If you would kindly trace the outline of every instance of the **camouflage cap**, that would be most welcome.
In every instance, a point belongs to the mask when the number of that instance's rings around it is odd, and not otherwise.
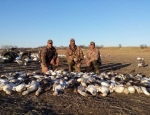
[[[90,42],[90,45],[95,45],[95,42],[91,41],[93,42]]]
[[[71,37],[70,42],[74,42],[75,44],[75,40],[72,38]]]
[[[47,43],[53,43],[53,41],[52,40],[48,40]]]

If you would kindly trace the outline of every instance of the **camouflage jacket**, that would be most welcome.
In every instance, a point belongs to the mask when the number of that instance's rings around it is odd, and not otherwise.
[[[101,62],[100,53],[100,51],[96,48],[95,48],[92,50],[88,49],[86,55],[86,60],[89,60],[91,62],[95,60],[97,60]]]
[[[49,48],[45,47],[41,50],[40,55],[40,60],[42,64],[46,67],[50,64],[50,62],[53,58],[55,61],[58,56],[58,54],[55,48],[56,47]]]
[[[70,45],[66,50],[66,59],[69,60],[74,60],[72,59],[77,58],[80,62],[83,58],[83,52],[79,46],[78,48],[75,44],[75,48],[71,48]]]

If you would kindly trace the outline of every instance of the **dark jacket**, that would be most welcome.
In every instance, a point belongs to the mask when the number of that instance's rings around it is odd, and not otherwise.
[[[50,66],[50,62],[53,58],[55,61],[58,56],[58,54],[55,48],[56,47],[49,48],[45,47],[41,50],[40,55],[40,62],[46,67],[48,67],[49,64]]]

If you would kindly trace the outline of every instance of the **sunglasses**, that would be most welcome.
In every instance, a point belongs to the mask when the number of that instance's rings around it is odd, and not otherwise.
[[[51,44],[53,43],[48,43]]]

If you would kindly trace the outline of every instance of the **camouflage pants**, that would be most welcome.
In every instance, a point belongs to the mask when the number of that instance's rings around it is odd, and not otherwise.
[[[95,60],[91,62],[89,66],[87,66],[86,71],[89,72],[93,71],[97,74],[101,73],[100,72],[99,68],[99,64],[97,60]]]
[[[72,60],[68,60],[68,64],[69,68],[68,68],[71,73],[75,68],[75,72],[81,72],[81,63],[76,63]]]

